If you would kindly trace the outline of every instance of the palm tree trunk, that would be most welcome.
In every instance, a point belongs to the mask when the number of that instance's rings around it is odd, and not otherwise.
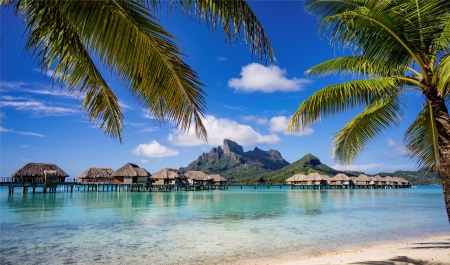
[[[441,179],[442,183],[444,199],[448,217],[450,223],[450,119],[446,105],[444,99],[438,96],[432,99],[428,98],[431,102],[432,107],[438,133],[438,140],[440,160],[440,164],[439,175]]]

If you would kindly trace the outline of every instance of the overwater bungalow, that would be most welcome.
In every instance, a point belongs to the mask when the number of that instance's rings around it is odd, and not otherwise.
[[[330,177],[326,175],[320,175],[322,176],[323,184],[328,185],[330,185],[331,181],[331,177]]]
[[[214,175],[210,175],[213,179],[214,184],[217,185],[228,185],[228,180],[223,177],[219,174],[212,174]]]
[[[17,171],[12,174],[12,182],[27,183],[40,183],[44,182],[45,174],[47,172],[52,172],[51,176],[55,176],[58,183],[64,183],[66,179],[69,175],[56,165],[55,164],[39,163],[28,163]]]
[[[151,176],[151,175],[148,171],[143,168],[141,168],[135,164],[129,163],[127,163],[116,171],[114,173],[114,183],[132,184],[135,183],[147,183],[147,178]]]
[[[151,176],[151,179],[153,179],[155,184],[159,185],[176,184],[180,184],[185,182],[187,178],[186,177],[186,176],[181,173],[176,169],[172,168],[164,168],[159,171],[155,173]]]
[[[201,171],[189,171],[183,174],[186,176],[188,183],[193,184],[206,185],[210,185],[214,183],[212,176],[209,175]]]
[[[387,176],[383,179],[385,179],[385,185],[389,186],[393,185],[393,178],[391,176]]]
[[[375,186],[376,184],[377,186],[378,181],[376,177],[368,176],[369,181],[369,185]]]
[[[323,186],[328,184],[327,180],[331,179],[328,176],[322,175],[318,173],[310,173],[306,176],[310,179],[312,179],[312,184],[308,184],[308,185]]]
[[[411,184],[410,182],[405,179],[400,177],[399,180],[400,185],[405,186],[410,186]]]
[[[368,176],[364,174],[360,174],[359,176],[353,179],[355,186],[360,187],[367,187],[371,181]]]
[[[110,168],[96,167],[91,167],[76,177],[80,180],[81,183],[113,183],[114,181],[114,175],[115,171]]]
[[[334,186],[335,185],[350,185],[350,181],[351,179],[346,174],[340,173],[330,179],[330,185]]]
[[[385,178],[378,175],[376,175],[375,178],[377,181],[377,186],[384,186],[386,185],[386,181]]]
[[[289,185],[307,185],[306,175],[302,174],[296,174],[286,180],[286,183]]]

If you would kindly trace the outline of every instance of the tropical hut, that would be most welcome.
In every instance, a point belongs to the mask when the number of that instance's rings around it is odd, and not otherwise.
[[[311,173],[306,176],[309,178],[311,178],[312,182],[312,184],[307,184],[310,185],[319,185],[323,184],[324,180],[323,176],[318,173]]]
[[[393,185],[393,178],[391,176],[387,176],[383,179],[385,179],[385,184],[388,185]]]
[[[70,176],[55,164],[37,163],[28,163],[17,171],[12,174],[12,182],[29,183],[40,183],[44,181],[45,171],[53,171],[51,175],[57,177],[57,182],[61,183],[65,182],[65,178]]]
[[[176,169],[172,168],[164,168],[159,171],[153,174],[151,177],[154,181],[154,183],[159,185],[174,184],[179,184],[183,183],[186,179],[186,176],[185,176]]]
[[[228,180],[221,176],[222,175],[216,174],[214,174],[209,176],[213,177],[212,178],[215,185],[228,185]]]
[[[369,180],[369,185],[371,185],[375,186],[377,183],[378,182],[376,177],[368,176]]]
[[[399,178],[397,177],[392,177],[392,185],[397,186],[401,185],[400,182],[401,182]]]
[[[307,185],[306,175],[302,174],[296,174],[286,180],[286,183],[289,185],[300,185],[304,184],[301,182],[305,181],[304,185]]]
[[[305,185],[307,184],[306,175],[300,174],[296,174],[286,180],[286,183],[289,185]],[[304,182],[306,183],[303,183]]]
[[[135,164],[129,163],[127,163],[116,171],[114,173],[114,183],[132,184],[133,183],[147,183],[147,178],[152,175],[149,172],[143,168],[141,168]]]
[[[96,167],[91,167],[76,177],[79,179],[81,183],[110,183],[114,182],[114,175],[115,171],[110,168]]]
[[[369,177],[368,176],[364,174],[361,174],[353,180],[354,184],[357,186],[365,186],[369,185],[370,181]]]
[[[377,185],[380,186],[385,186],[386,184],[386,180],[385,178],[378,175],[375,176],[375,177],[377,181]]]
[[[208,185],[213,184],[213,178],[209,175],[201,171],[189,171],[183,174],[186,176],[188,183],[193,184]]]
[[[324,185],[330,185],[331,181],[331,177],[330,177],[326,175],[322,175],[322,180]]]
[[[411,183],[405,179],[400,177],[399,180],[400,185],[403,186],[407,186],[411,185]]]
[[[346,174],[340,173],[331,178],[330,183],[330,185],[334,186],[335,185],[349,185],[351,179]]]

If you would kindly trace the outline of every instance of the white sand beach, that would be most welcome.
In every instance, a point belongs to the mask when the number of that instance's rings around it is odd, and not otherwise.
[[[302,256],[280,257],[271,259],[251,260],[244,261],[238,264],[272,264],[295,265],[300,264],[304,265],[309,264],[356,264],[379,265],[439,265],[450,264],[450,233],[449,235],[439,236],[421,239],[410,240],[387,244],[370,246],[358,248],[319,254],[308,256]]]

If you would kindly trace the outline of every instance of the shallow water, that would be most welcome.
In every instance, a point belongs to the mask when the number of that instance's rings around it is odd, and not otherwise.
[[[231,187],[227,190],[175,192],[102,192],[82,191],[49,193],[21,194],[19,188],[10,196],[6,187],[0,187],[0,264],[67,264],[71,263],[110,264],[138,263],[155,264],[193,264],[224,262],[232,262],[245,258],[280,255],[288,253],[299,255],[316,253],[361,246],[450,233],[441,187],[419,187],[415,189],[367,190],[297,190],[261,187],[256,190],[252,187]]]

